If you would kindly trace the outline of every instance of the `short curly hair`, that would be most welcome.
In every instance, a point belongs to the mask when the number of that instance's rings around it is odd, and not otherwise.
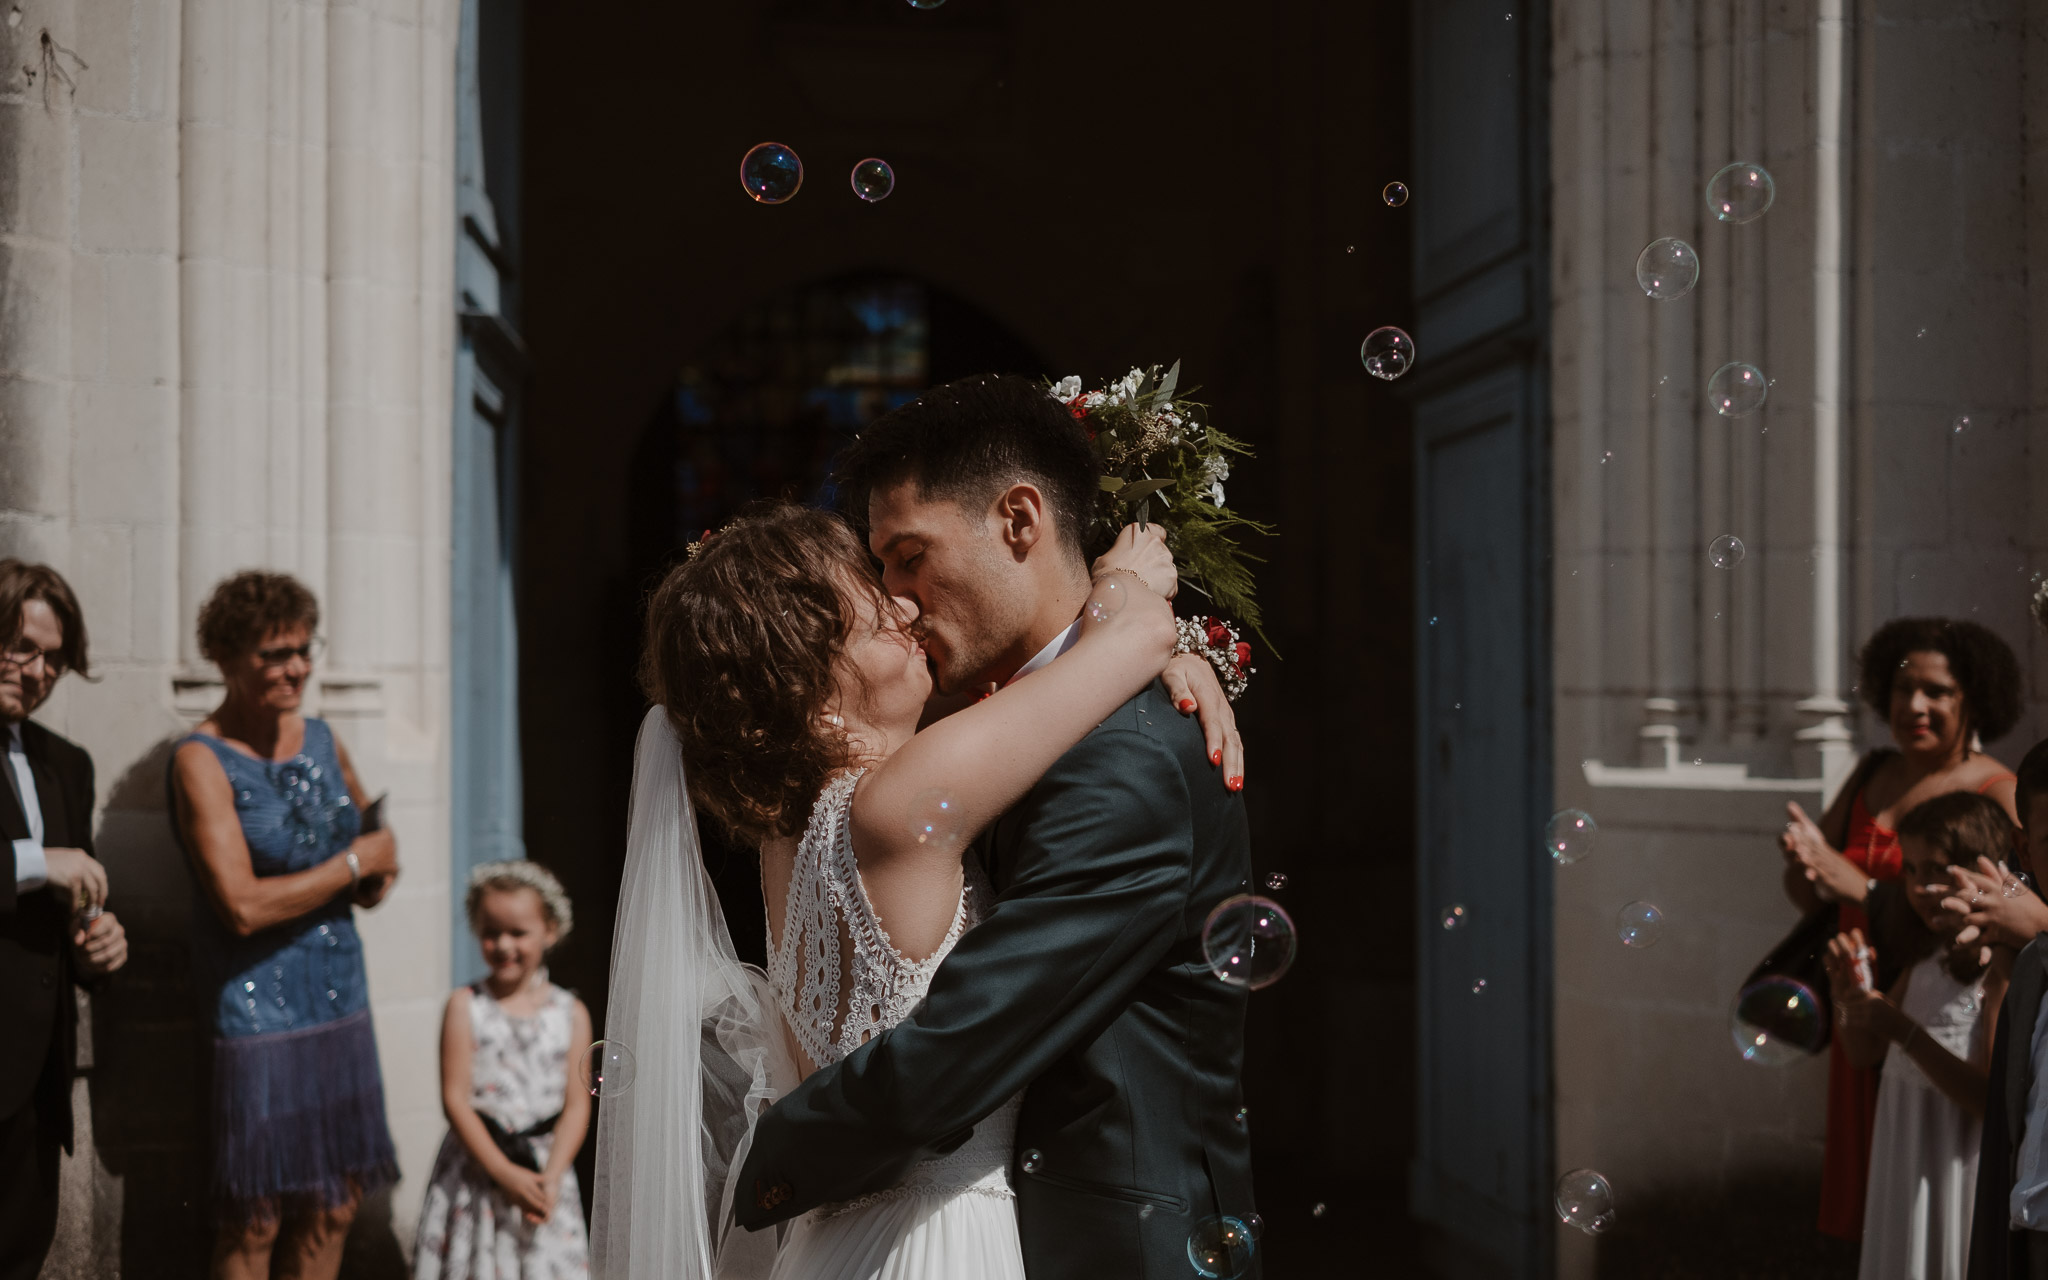
[[[311,590],[290,574],[263,570],[243,570],[217,583],[197,615],[197,637],[202,656],[218,664],[226,664],[251,652],[276,631],[296,627],[317,628],[320,618],[319,602]]]
[[[1859,654],[1859,692],[1864,702],[1881,716],[1888,716],[1895,673],[1913,652],[1936,652],[1944,655],[1963,694],[1963,711],[1969,729],[1986,742],[1997,740],[2015,727],[2023,711],[2023,680],[2017,658],[2009,645],[1986,627],[1971,621],[1929,617],[1892,619],[1874,633]]]
[[[465,899],[465,910],[472,932],[477,932],[482,899],[486,892],[531,889],[539,896],[544,914],[556,930],[555,946],[559,946],[570,934],[573,924],[573,913],[570,900],[558,879],[541,864],[525,859],[480,863],[469,874]]]
[[[835,692],[835,661],[848,647],[863,592],[880,612],[889,604],[867,550],[844,520],[829,512],[781,502],[752,509],[706,540],[690,559],[670,571],[648,600],[640,669],[642,691],[665,711],[679,738],[690,791],[696,806],[748,844],[802,832],[816,796],[833,772],[850,764],[852,749],[844,734],[825,724],[822,713]]]

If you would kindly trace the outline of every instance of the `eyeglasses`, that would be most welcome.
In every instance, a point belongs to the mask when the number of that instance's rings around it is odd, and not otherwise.
[[[277,646],[257,650],[255,655],[264,669],[277,669],[287,665],[295,658],[302,660],[310,665],[320,657],[325,647],[324,637],[314,636],[305,644],[298,646]]]
[[[67,669],[60,651],[44,649],[22,638],[0,653],[0,664],[23,670],[40,661],[47,676],[53,680],[62,676]]]

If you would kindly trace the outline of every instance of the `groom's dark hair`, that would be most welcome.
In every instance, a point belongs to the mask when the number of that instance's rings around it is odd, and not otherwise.
[[[1095,548],[1094,522],[1101,472],[1084,429],[1039,381],[1017,375],[976,375],[932,388],[910,403],[877,418],[857,437],[838,463],[837,478],[849,516],[863,530],[867,527],[871,492],[910,480],[924,499],[951,499],[973,514],[1007,487],[1023,481],[1035,485],[1046,500],[1053,525],[1070,554],[1085,560]]]

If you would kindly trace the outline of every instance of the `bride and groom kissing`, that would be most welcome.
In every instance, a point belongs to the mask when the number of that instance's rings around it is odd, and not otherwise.
[[[636,1053],[638,1083],[601,1104],[592,1232],[597,1273],[606,1277],[969,1280],[1187,1275],[1190,1236],[1219,1216],[1249,1220],[1254,1204],[1240,1081],[1246,990],[1212,975],[1203,953],[1204,920],[1251,877],[1240,745],[1223,691],[1207,661],[1175,652],[1175,567],[1157,525],[1127,527],[1092,569],[1085,557],[1101,471],[1079,422],[1035,381],[993,375],[946,384],[876,421],[849,447],[837,477],[867,541],[835,514],[785,504],[748,513],[695,548],[650,598],[640,677],[654,705],[641,729],[605,1035]],[[738,963],[697,845],[698,811],[759,850],[769,958],[766,972]]]

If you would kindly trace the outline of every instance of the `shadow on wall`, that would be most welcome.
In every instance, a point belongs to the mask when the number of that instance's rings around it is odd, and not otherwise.
[[[72,1245],[53,1251],[44,1280],[91,1276],[200,1277],[206,1275],[209,1244],[207,1143],[208,1037],[196,1014],[188,947],[191,914],[198,906],[182,854],[170,834],[166,785],[175,737],[165,737],[125,770],[111,790],[95,841],[113,887],[109,902],[127,930],[131,957],[122,972],[92,999],[91,1034],[80,1050],[91,1120],[80,1128],[80,1157],[98,1160],[67,1189],[60,1239]],[[349,1238],[344,1277],[398,1277],[408,1273],[392,1224],[388,1191],[367,1201]]]
[[[1598,1238],[1597,1275],[1604,1280],[1656,1276],[1671,1280],[1847,1280],[1858,1275],[1858,1245],[1824,1236],[1815,1229],[1819,1202],[1818,1169],[1811,1178],[1789,1177],[1779,1171],[1755,1177],[1736,1176],[1727,1184],[1673,1189],[1638,1202],[1618,1202],[1614,1230]]]

